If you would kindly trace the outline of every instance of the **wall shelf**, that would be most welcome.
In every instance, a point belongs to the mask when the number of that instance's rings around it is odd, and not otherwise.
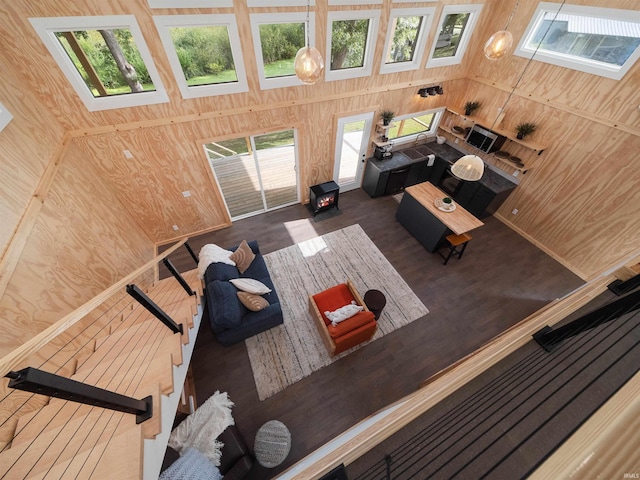
[[[454,115],[461,117],[463,120],[479,125],[503,136],[509,140],[535,152],[540,155],[546,147],[529,140],[523,139],[517,139],[515,133],[496,127],[491,127],[493,121],[471,115],[465,115],[463,111],[458,110],[452,107],[446,107],[447,111]],[[443,130],[447,131],[460,138],[464,138],[464,134],[456,134],[449,129],[442,126]]]
[[[395,127],[396,123],[392,122],[388,125],[384,125],[382,121],[381,121],[376,124],[376,132],[377,138],[373,142],[374,145],[381,148],[387,147],[392,145],[392,142],[388,140],[386,141],[381,141],[382,137],[387,137],[387,131]]]

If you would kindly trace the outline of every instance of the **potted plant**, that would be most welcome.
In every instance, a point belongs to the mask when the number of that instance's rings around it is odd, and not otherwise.
[[[518,124],[517,123],[516,129],[517,135],[517,139],[523,139],[528,135],[532,134],[536,129],[536,125],[532,123],[528,122],[522,122]]]
[[[383,123],[384,126],[388,126],[391,122],[394,117],[395,113],[393,111],[389,110],[383,110],[380,115],[382,119]]]
[[[476,101],[469,101],[465,103],[465,115],[470,115],[476,110],[480,107],[480,103]]]

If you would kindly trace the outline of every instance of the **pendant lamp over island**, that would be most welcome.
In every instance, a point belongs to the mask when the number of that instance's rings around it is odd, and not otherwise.
[[[491,36],[485,44],[484,49],[485,58],[492,60],[496,60],[502,57],[510,51],[513,43],[513,36],[508,30],[509,25],[518,6],[520,0],[518,0],[508,20],[504,30],[498,31]]]
[[[310,26],[309,16],[310,0],[307,3],[306,32],[306,45],[297,52],[294,63],[294,67],[296,75],[303,83],[311,85],[315,84],[322,74],[324,67],[324,61],[319,51],[315,48],[310,46],[309,35],[309,24]]]
[[[467,181],[477,181],[481,179],[484,172],[484,164],[483,159],[475,155],[465,155],[456,161],[451,168],[451,172],[459,179]]]

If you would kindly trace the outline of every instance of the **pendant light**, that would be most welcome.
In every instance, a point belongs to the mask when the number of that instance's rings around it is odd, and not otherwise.
[[[480,180],[484,172],[484,164],[483,159],[475,155],[465,155],[456,161],[451,168],[451,172],[459,179],[467,181],[476,181]]]
[[[518,0],[508,20],[504,30],[499,31],[493,34],[484,45],[484,53],[486,58],[492,60],[496,60],[502,57],[511,50],[513,42],[513,36],[508,30],[510,22],[519,4],[519,0]]]
[[[294,67],[296,75],[304,84],[315,84],[320,77],[324,68],[324,61],[319,51],[315,48],[310,46],[309,35],[309,28],[310,22],[309,18],[310,0],[307,0],[307,6],[306,29],[306,45],[297,52],[294,63]]]

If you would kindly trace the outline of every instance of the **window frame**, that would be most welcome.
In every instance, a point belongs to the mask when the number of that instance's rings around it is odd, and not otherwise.
[[[431,28],[435,11],[435,7],[422,7],[418,8],[397,8],[391,9],[388,24],[386,39],[383,51],[383,56],[381,62],[380,74],[392,73],[412,70],[416,70],[420,67],[426,47],[427,38]],[[407,17],[409,16],[421,16],[423,20],[416,39],[416,45],[413,59],[409,62],[386,63],[386,57],[395,33],[395,27],[392,31],[390,27],[395,19],[399,17]]]
[[[305,84],[294,74],[290,76],[282,77],[267,78],[265,74],[264,63],[262,52],[259,26],[264,25],[290,23],[303,23],[305,30],[305,44],[306,42],[306,11],[304,12],[268,13],[256,13],[250,14],[250,20],[257,66],[259,81],[261,90],[294,86],[300,86]],[[315,47],[315,12],[309,12],[309,41],[311,47]]]
[[[51,17],[28,18],[31,24],[54,59],[74,89],[89,111],[98,111],[170,102],[169,99],[137,22],[134,15],[115,15],[109,16]],[[57,32],[73,31],[98,30],[101,29],[128,29],[131,33],[141,57],[144,62],[156,91],[147,91],[128,94],[100,97],[94,97],[67,53],[55,35]]]
[[[429,138],[435,137],[446,108],[444,107],[439,107],[421,111],[397,116],[393,118],[393,123],[408,119],[430,114],[434,114],[434,118],[430,130],[426,132],[422,132],[401,138],[402,139],[389,139],[393,146],[406,145],[415,143],[419,135],[425,135]]]
[[[233,0],[161,0],[148,0],[149,7],[152,8],[216,8],[233,7]]]
[[[1,102],[0,105],[0,132],[4,129],[13,118],[13,116],[8,110]]]
[[[183,98],[187,99],[248,92],[249,91],[241,45],[235,14],[206,14],[204,15],[154,15],[153,19],[172,71]],[[227,27],[237,79],[237,82],[205,85],[189,86],[177,54],[170,32],[171,27],[217,27],[219,26]]]
[[[461,63],[466,52],[471,38],[475,30],[478,19],[484,4],[462,4],[460,5],[445,5],[442,11],[431,47],[429,57],[426,64],[426,68],[433,68],[454,65]],[[450,57],[438,58],[433,57],[436,47],[438,37],[442,28],[442,24],[448,15],[457,13],[469,13],[470,15],[455,55]]]
[[[616,80],[621,80],[629,70],[640,57],[640,46],[636,47],[634,52],[623,65],[619,67],[603,62],[571,56],[558,52],[536,50],[524,47],[529,43],[532,36],[537,32],[537,28],[546,13],[555,14],[560,10],[561,4],[549,2],[540,2],[537,7],[514,52],[515,55],[535,60]],[[562,8],[561,14],[578,14],[582,16],[589,16],[623,21],[640,23],[640,11],[618,9],[565,4]]]
[[[325,58],[325,81],[332,81],[349,79],[362,77],[371,75],[374,54],[381,11],[380,9],[368,9],[366,10],[356,10],[348,11],[344,10],[336,11],[329,11],[327,15],[327,28]],[[345,20],[362,20],[367,18],[369,22],[363,65],[362,67],[337,70],[331,70],[331,60],[332,30],[333,22]]]

